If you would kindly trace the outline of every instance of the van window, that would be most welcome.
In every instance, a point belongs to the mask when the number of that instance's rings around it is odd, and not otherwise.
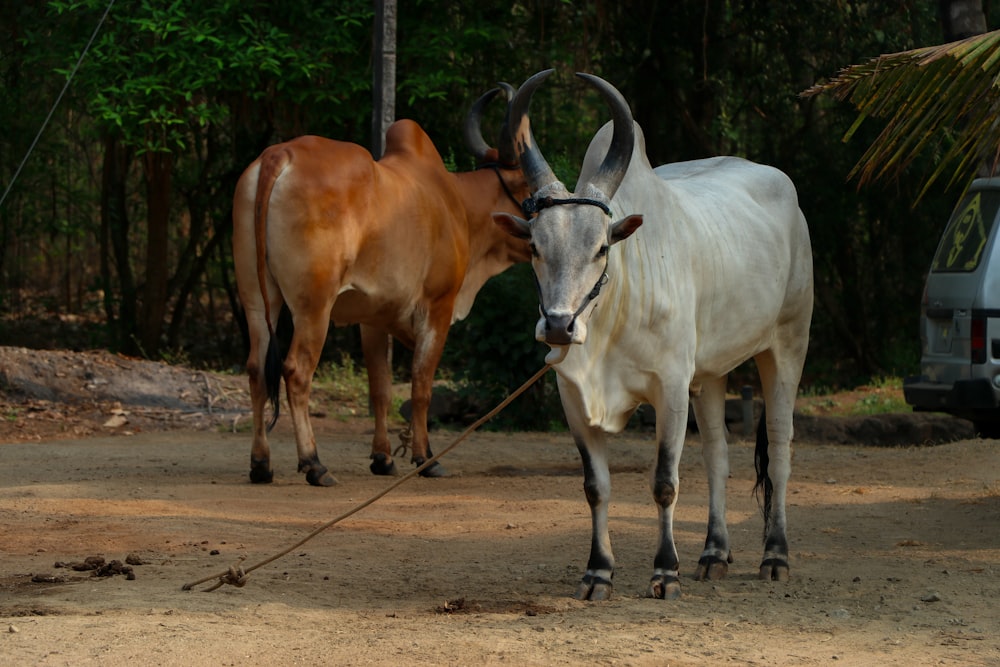
[[[972,272],[978,267],[1000,206],[1000,192],[987,190],[968,193],[956,208],[942,238],[931,267],[932,272]]]

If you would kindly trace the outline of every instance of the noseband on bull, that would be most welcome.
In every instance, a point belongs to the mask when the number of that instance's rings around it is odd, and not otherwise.
[[[521,204],[522,212],[529,218],[546,208],[558,205],[569,205],[574,204],[595,206],[603,210],[607,216],[611,216],[610,208],[602,201],[590,198],[561,198],[544,197],[527,199]],[[577,310],[573,313],[569,329],[572,330],[572,323],[600,293],[601,289],[609,280],[606,259],[605,268],[600,277]],[[548,321],[549,314],[545,307],[540,283],[536,273],[532,271],[539,300],[539,308],[543,317]]]

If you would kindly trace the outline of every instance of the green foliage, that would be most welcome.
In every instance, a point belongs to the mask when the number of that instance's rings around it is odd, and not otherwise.
[[[871,415],[895,413],[908,413],[913,410],[900,396],[871,393],[859,399],[852,409],[851,414],[860,415]]]
[[[315,372],[314,379],[315,386],[327,392],[333,400],[353,402],[359,404],[365,404],[368,399],[368,386],[367,375],[363,367],[358,367],[350,355],[342,352],[339,362],[330,361],[321,363]]]
[[[471,101],[501,80],[516,85],[544,67],[557,70],[531,103],[533,130],[561,181],[574,183],[591,135],[608,119],[605,104],[572,74],[584,70],[606,77],[625,94],[643,131],[653,164],[731,153],[777,166],[793,177],[813,239],[817,298],[805,382],[815,386],[854,386],[877,373],[914,373],[919,351],[917,319],[924,274],[955,196],[935,186],[923,193],[918,176],[939,170],[948,141],[921,156],[888,188],[857,189],[846,177],[881,130],[873,121],[859,125],[851,142],[841,141],[858,117],[854,109],[827,96],[801,98],[799,93],[850,63],[941,41],[936,4],[918,0],[883,3],[781,3],[750,0],[510,3],[416,0],[398,5],[397,116],[420,121],[451,166],[471,168],[459,127]],[[166,3],[140,0],[116,5],[0,214],[0,307],[26,315],[41,304],[46,312],[100,314],[112,344],[123,345],[143,326],[164,326],[162,350],[197,363],[227,365],[245,360],[238,324],[242,318],[233,283],[228,231],[233,189],[241,172],[267,145],[309,132],[369,145],[372,7],[370,0],[346,0],[337,3],[204,0]],[[9,3],[0,8],[0,122],[0,182],[7,183],[105,9],[106,0]],[[488,282],[467,321],[454,327],[443,369],[472,391],[503,397],[538,368],[547,348],[533,339],[538,299],[527,266]],[[165,207],[168,232],[161,248],[168,263],[165,293],[167,323],[142,321],[150,227],[149,174],[169,174],[173,184]],[[542,425],[560,417],[552,378],[505,413]],[[341,330],[330,334],[331,346],[360,358],[357,336]],[[485,137],[496,137],[502,112],[491,104]],[[153,157],[170,157],[153,170]]]
[[[281,10],[265,11],[265,5],[228,0],[219,2],[163,3],[146,0],[114,7],[111,26],[100,34],[88,55],[87,66],[78,73],[74,88],[92,117],[107,131],[120,132],[126,145],[135,145],[140,156],[144,151],[183,152],[192,141],[191,128],[222,124],[230,119],[232,96],[244,95],[251,100],[264,101],[278,93],[294,104],[337,105],[360,87],[352,84],[364,67],[358,59],[356,45],[364,36],[373,12],[368,2],[340,2],[336,12],[304,2],[282,4]],[[57,15],[88,12],[97,17],[107,4],[102,0],[78,0],[49,3]]]
[[[880,178],[899,177],[924,151],[937,153],[934,167],[926,176],[918,200],[941,175],[950,174],[948,185],[960,184],[964,188],[976,175],[984,159],[995,162],[1000,133],[996,120],[996,81],[1000,74],[1000,30],[942,45],[920,48],[879,56],[859,65],[847,67],[831,80],[804,91],[807,96],[831,91],[840,99],[848,99],[858,108],[858,117],[844,135],[845,142],[855,134],[865,120],[872,117],[886,119],[885,128],[877,141],[872,142],[851,173],[864,184]]]

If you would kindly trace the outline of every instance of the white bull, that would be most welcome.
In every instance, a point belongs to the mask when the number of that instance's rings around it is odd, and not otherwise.
[[[808,230],[792,181],[781,171],[731,156],[652,167],[646,157],[643,136],[618,90],[592,75],[579,75],[599,90],[612,108],[613,120],[597,133],[588,150],[574,194],[555,178],[534,142],[527,114],[530,96],[551,70],[535,75],[520,88],[511,107],[512,129],[533,197],[525,204],[526,213],[538,212],[531,222],[503,212],[493,218],[511,234],[530,240],[542,314],[535,336],[551,345],[561,400],[584,467],[584,489],[592,514],[592,544],[587,569],[575,597],[596,600],[611,597],[614,562],[608,531],[610,485],[606,434],[620,431],[641,402],[655,407],[657,452],[651,485],[659,519],[659,541],[647,596],[672,599],[680,595],[679,562],[673,535],[673,517],[679,489],[679,463],[686,433],[689,400],[693,403],[709,478],[710,501],[707,537],[694,578],[721,579],[732,561],[726,518],[726,484],[729,473],[724,408],[727,374],[746,359],[756,360],[765,406],[755,454],[758,488],[763,489],[764,552],[758,575],[764,580],[788,579],[788,548],[785,511],[794,402],[807,349],[813,301],[812,259]],[[615,246],[634,232],[635,238]]]

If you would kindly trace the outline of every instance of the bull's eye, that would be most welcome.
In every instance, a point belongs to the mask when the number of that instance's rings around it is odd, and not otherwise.
[[[538,259],[539,255],[537,247],[534,243],[530,243],[529,246],[530,252],[532,256],[533,257]]]
[[[604,257],[607,256],[608,251],[610,247],[606,244],[599,249],[599,250],[597,254],[597,258],[599,259]]]

